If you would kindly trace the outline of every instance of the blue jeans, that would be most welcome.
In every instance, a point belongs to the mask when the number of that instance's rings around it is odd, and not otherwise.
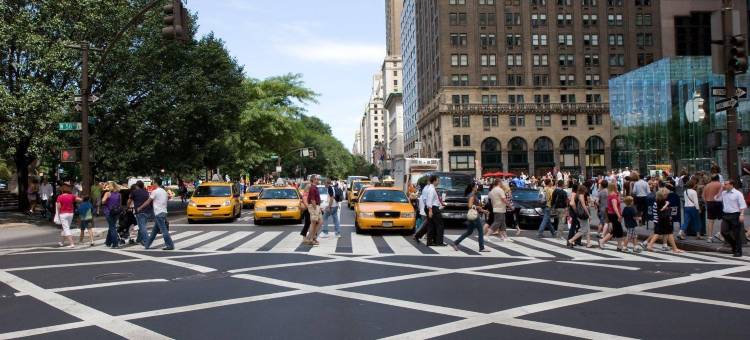
[[[460,236],[455,240],[454,244],[457,246],[467,237],[471,236],[475,229],[478,234],[479,251],[484,249],[483,229],[482,231],[483,222],[482,219],[478,218],[474,220],[466,222],[467,230]]]
[[[551,208],[546,207],[545,206],[544,211],[543,219],[538,229],[538,233],[539,235],[543,235],[544,230],[549,230],[552,235],[554,236],[555,234],[555,230],[552,226],[551,221]]]
[[[135,216],[138,227],[138,234],[136,242],[143,242],[145,243],[148,238],[147,221],[150,214],[144,213],[136,213]]]
[[[117,233],[117,226],[118,218],[115,216],[111,216],[107,213],[106,218],[108,225],[108,231],[107,236],[105,241],[105,245],[111,247],[115,247],[119,246],[119,237]]]
[[[687,232],[688,228],[691,228],[696,231],[697,234],[700,234],[701,230],[699,213],[697,208],[693,207],[685,207],[684,209],[685,219],[680,229],[683,233]]]
[[[324,213],[323,218],[323,222],[322,231],[324,234],[328,234],[328,225],[329,217],[333,217],[335,232],[337,235],[340,234],[340,222],[338,214],[339,207],[337,203],[335,205],[331,207]]]
[[[166,224],[167,213],[161,213],[156,215],[155,216],[155,224],[153,228],[150,236],[145,245],[145,249],[149,249],[151,245],[155,239],[158,233],[161,233],[164,239],[166,248],[174,248],[173,242],[169,234]]]

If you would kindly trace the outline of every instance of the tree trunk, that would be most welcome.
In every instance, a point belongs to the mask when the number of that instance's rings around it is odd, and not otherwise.
[[[23,142],[17,146],[14,161],[16,166],[16,170],[18,185],[18,206],[20,212],[27,212],[30,206],[27,198],[28,180],[28,173],[29,159],[26,155],[29,143]]]

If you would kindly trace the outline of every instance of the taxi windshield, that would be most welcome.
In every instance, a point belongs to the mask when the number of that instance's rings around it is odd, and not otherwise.
[[[231,187],[227,186],[199,186],[195,191],[192,197],[227,197],[231,196]]]
[[[364,193],[362,199],[361,197],[360,203],[367,202],[379,202],[402,203],[409,203],[408,199],[404,193],[400,191],[394,190],[369,190]]]
[[[360,190],[362,187],[363,186],[369,184],[365,182],[355,182],[353,185],[353,190],[356,191]]]
[[[263,187],[261,186],[250,186],[248,192],[254,193],[261,192],[263,189]]]
[[[297,191],[293,189],[266,189],[261,193],[260,198],[263,199],[298,199],[299,197]]]

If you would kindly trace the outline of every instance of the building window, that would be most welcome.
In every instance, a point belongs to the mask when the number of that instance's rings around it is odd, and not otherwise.
[[[653,34],[651,33],[637,33],[636,38],[636,44],[638,47],[653,46]]]
[[[585,27],[596,26],[598,23],[598,15],[594,14],[585,14],[582,16],[584,28]]]
[[[652,4],[652,0],[635,0],[635,5],[638,6],[651,6]]]
[[[551,115],[549,114],[536,114],[535,117],[535,123],[536,127],[550,127],[551,125]]]
[[[522,54],[508,54],[507,57],[507,66],[522,66]]]
[[[599,55],[597,54],[590,55],[586,54],[588,55],[584,55],[584,63],[586,67],[597,66],[599,65]]]
[[[479,0],[479,4],[482,5],[494,5],[495,3],[495,1],[493,0]]]
[[[454,86],[468,86],[469,81],[469,77],[468,74],[455,74],[451,75],[451,85]]]
[[[561,74],[560,77],[560,86],[570,86],[575,85],[575,75],[571,74],[565,75],[566,74]]]
[[[462,138],[463,146],[466,147],[470,147],[471,145],[470,135],[463,135]]]
[[[509,117],[509,125],[512,127],[524,127],[525,125],[525,115],[523,114],[510,114]]]
[[[521,15],[520,13],[516,13],[506,12],[505,15],[505,25],[508,26],[512,26],[521,25]],[[481,13],[480,15],[480,21],[481,19]]]
[[[480,37],[480,43],[482,47],[492,47],[496,46],[496,35],[494,34],[481,34]]]
[[[557,0],[557,5],[560,6],[572,6],[572,0]]]
[[[511,6],[511,5],[515,6],[519,6],[521,0],[505,0],[505,5],[507,6]]]
[[[599,94],[586,94],[586,102],[589,103],[600,103],[601,101],[601,95]]]
[[[609,14],[607,18],[608,20],[608,25],[611,26],[623,26],[623,15],[621,14]]]
[[[588,125],[595,125],[599,126],[603,124],[602,121],[602,114],[590,113],[588,114],[587,115],[587,121]]]
[[[452,5],[465,5],[465,0],[449,0],[449,4]]]
[[[498,127],[498,115],[484,115],[483,118],[483,126],[485,130],[487,130],[491,127]]]
[[[546,54],[534,54],[532,59],[533,61],[533,65],[536,66],[548,66],[548,55]]]
[[[596,74],[586,74],[585,76],[585,80],[586,86],[598,86],[601,84],[600,79],[600,75]]]
[[[479,16],[479,25],[482,26],[494,26],[496,23],[496,14],[494,13],[480,13]]]
[[[451,41],[451,45],[455,47],[463,46],[467,46],[468,41],[467,40],[467,34],[465,33],[451,33],[450,36]]]
[[[469,95],[452,95],[452,103],[457,105],[460,104],[468,104],[469,102]]]
[[[531,0],[531,4],[534,6],[546,6],[546,0]]]
[[[583,0],[582,3],[583,6],[597,6],[597,0]]]
[[[470,127],[470,116],[468,115],[461,115],[461,127]]]
[[[520,46],[521,44],[521,35],[519,34],[507,34],[506,37],[506,46],[511,48],[516,46]]]
[[[610,54],[609,57],[609,66],[624,66],[625,64],[625,58],[623,54]]]
[[[558,45],[563,46],[573,46],[573,35],[571,34],[558,34]]]
[[[545,34],[533,34],[532,37],[532,45],[535,46],[547,46],[547,35]]]
[[[471,171],[475,170],[475,155],[472,151],[472,153],[462,152],[464,153],[455,152],[449,153],[449,160],[451,171]]]
[[[622,7],[623,5],[623,0],[608,0],[607,2],[609,7]]]
[[[535,13],[531,15],[531,23],[532,27],[546,26],[547,24],[547,15],[542,13],[536,14],[538,13]]]
[[[637,13],[635,22],[636,26],[651,26],[652,24],[652,15],[650,14],[638,14]]]
[[[452,117],[452,123],[453,127],[460,127],[460,123],[461,123],[460,119],[460,115],[455,115],[455,113]]]
[[[565,67],[568,66],[574,66],[574,55],[570,54],[563,54],[559,55],[559,66]]]
[[[523,86],[523,75],[521,74],[508,74],[507,77],[507,85],[510,86]]]
[[[609,46],[623,46],[624,44],[624,35],[622,34],[609,34],[608,38],[609,44]]]
[[[449,13],[449,23],[451,26],[455,26],[466,25],[467,23],[467,14],[464,12],[460,13]]]
[[[489,104],[496,104],[498,103],[498,99],[497,95],[482,95],[482,104],[488,105]]]
[[[512,95],[508,95],[508,103],[513,104],[523,104],[524,102],[524,95],[520,94],[510,94]]]
[[[482,54],[480,57],[481,66],[496,66],[496,55],[494,54]]]
[[[644,66],[648,64],[652,63],[654,58],[652,53],[638,53],[637,58],[638,66]]]
[[[456,147],[461,147],[461,135],[453,135],[453,146]]]
[[[561,117],[561,122],[563,127],[576,126],[576,115],[574,114],[562,114]]]
[[[548,86],[550,85],[549,80],[549,75],[547,74],[534,74],[533,77],[533,85],[536,86]]]
[[[584,46],[597,46],[599,45],[598,38],[598,34],[584,34],[583,37]]]
[[[495,75],[482,75],[481,78],[481,86],[487,87],[488,86],[496,86],[498,85],[497,80],[497,76]]]
[[[575,103],[576,101],[576,99],[575,94],[561,94],[560,97],[560,102],[563,103]]]
[[[538,104],[545,103],[549,103],[550,101],[550,96],[546,94],[542,95],[537,95],[539,94],[535,95],[534,96],[534,103]]]

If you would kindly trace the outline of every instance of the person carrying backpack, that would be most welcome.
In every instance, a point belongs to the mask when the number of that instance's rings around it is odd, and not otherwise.
[[[554,209],[557,219],[556,233],[562,237],[563,227],[566,223],[566,212],[568,208],[568,195],[564,188],[564,180],[557,180],[557,188],[553,190],[552,197],[552,208]]]
[[[328,225],[329,217],[333,218],[335,230],[335,236],[339,238],[341,237],[340,226],[340,221],[338,213],[339,207],[339,203],[342,196],[340,192],[337,192],[337,187],[334,187],[330,179],[326,180],[326,188],[328,195],[326,207],[324,208],[323,219],[323,226],[322,228],[323,238],[328,238]]]

